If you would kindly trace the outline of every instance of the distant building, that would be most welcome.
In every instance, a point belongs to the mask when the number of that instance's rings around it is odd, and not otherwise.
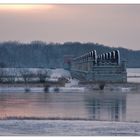
[[[64,68],[68,70],[70,70],[71,66],[72,58],[73,60],[73,55],[64,55]]]

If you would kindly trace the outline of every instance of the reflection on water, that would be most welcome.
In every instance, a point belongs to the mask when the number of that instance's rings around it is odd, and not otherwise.
[[[104,91],[92,91],[94,92],[86,93],[0,93],[0,118],[15,117],[43,118],[70,119],[87,119],[98,120],[119,121],[140,121],[140,112],[139,108],[140,102],[140,94],[136,93],[131,94],[115,92],[116,93],[104,93]]]
[[[94,120],[100,120],[117,121],[125,121],[126,111],[126,94],[113,95],[109,94],[98,94],[94,95],[94,93],[92,96],[88,96],[88,98],[86,102],[87,102],[87,109],[88,109],[90,113],[89,112],[90,118],[92,118]]]

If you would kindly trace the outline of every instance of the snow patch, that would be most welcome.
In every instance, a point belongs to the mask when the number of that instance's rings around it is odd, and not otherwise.
[[[96,121],[68,120],[1,120],[0,123],[0,135],[26,135],[31,136],[29,135],[46,136],[44,135],[49,136],[140,136],[140,123],[119,122],[112,122]]]

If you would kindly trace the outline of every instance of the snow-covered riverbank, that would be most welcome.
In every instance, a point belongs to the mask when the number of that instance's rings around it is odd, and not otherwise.
[[[45,136],[43,135],[52,136],[137,136],[139,135],[140,137],[140,123],[119,122],[111,122],[99,121],[95,121],[67,120],[1,120],[0,123],[0,135],[28,135],[28,136],[32,135]]]

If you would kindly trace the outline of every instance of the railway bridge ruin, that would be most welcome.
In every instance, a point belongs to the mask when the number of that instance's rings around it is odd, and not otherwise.
[[[93,51],[72,59],[70,65],[70,69],[72,76],[78,79],[87,81],[100,82],[108,82],[119,83],[123,83],[127,82],[127,77],[126,66],[124,61],[121,62],[120,59],[120,54],[119,50],[116,50],[111,52],[105,53],[98,55],[97,54],[96,50],[93,50]]]

